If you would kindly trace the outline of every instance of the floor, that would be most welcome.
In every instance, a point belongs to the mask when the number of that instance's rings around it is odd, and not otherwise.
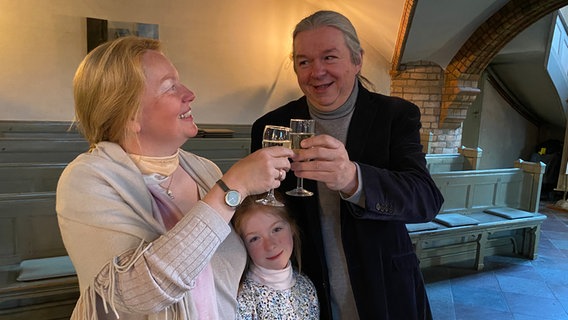
[[[434,267],[423,270],[433,314],[434,320],[477,320],[481,319],[516,320],[557,320],[568,319],[568,212],[550,209],[551,202],[541,202],[540,212],[549,217],[543,222],[537,260],[528,260],[519,258],[496,256],[486,258],[484,271],[478,271],[463,267]]]

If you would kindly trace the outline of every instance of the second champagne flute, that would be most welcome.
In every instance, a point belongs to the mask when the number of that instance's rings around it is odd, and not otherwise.
[[[292,144],[291,147],[293,149],[301,149],[301,141],[308,138],[314,136],[315,132],[315,121],[312,119],[290,119],[290,126],[291,130],[290,135]],[[297,188],[287,191],[286,194],[293,196],[297,196],[301,197],[312,196],[313,192],[310,191],[303,188],[303,178],[297,178]]]

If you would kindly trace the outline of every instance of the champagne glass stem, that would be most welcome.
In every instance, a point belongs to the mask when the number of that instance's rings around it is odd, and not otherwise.
[[[275,202],[276,200],[274,194],[274,189],[270,189],[267,194],[265,198],[268,202]]]
[[[257,203],[260,203],[264,205],[273,206],[284,206],[284,204],[277,200],[275,196],[274,195],[274,189],[270,189],[263,198],[256,200]]]
[[[303,189],[303,178],[297,178],[297,189]]]

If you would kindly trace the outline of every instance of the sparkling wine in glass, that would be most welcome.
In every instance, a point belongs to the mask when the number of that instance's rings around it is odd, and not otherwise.
[[[290,126],[291,130],[290,134],[291,140],[291,147],[293,150],[298,149],[302,149],[300,144],[302,140],[312,137],[315,133],[315,121],[311,119],[290,119]],[[293,189],[286,192],[286,194],[293,196],[305,197],[306,196],[312,196],[313,192],[310,191],[303,188],[303,178],[297,178],[297,186]]]
[[[287,127],[270,125],[266,125],[264,131],[263,136],[262,147],[265,148],[275,146],[282,146],[287,148],[291,147],[290,135],[291,129]],[[270,189],[264,198],[256,200],[256,202],[266,205],[275,206],[284,206],[284,204],[279,201],[275,198],[273,189]]]

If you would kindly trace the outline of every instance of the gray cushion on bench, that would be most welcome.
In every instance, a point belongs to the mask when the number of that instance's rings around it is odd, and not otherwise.
[[[20,272],[17,278],[18,281],[29,281],[46,279],[67,276],[75,275],[76,273],[69,256],[59,256],[61,257],[56,257],[36,259],[25,260],[20,263]]]
[[[533,213],[522,210],[512,208],[508,207],[502,207],[500,208],[492,208],[484,210],[484,212],[488,213],[505,218],[510,219],[514,219],[525,218],[534,216],[534,214]]]
[[[479,221],[470,217],[461,214],[455,213],[445,213],[443,214],[438,214],[434,220],[434,221],[449,227],[454,227],[470,225],[476,225],[480,223]]]
[[[438,229],[439,227],[438,225],[432,222],[427,222],[425,223],[420,223],[406,224],[406,227],[409,232],[414,232],[432,230]]]

